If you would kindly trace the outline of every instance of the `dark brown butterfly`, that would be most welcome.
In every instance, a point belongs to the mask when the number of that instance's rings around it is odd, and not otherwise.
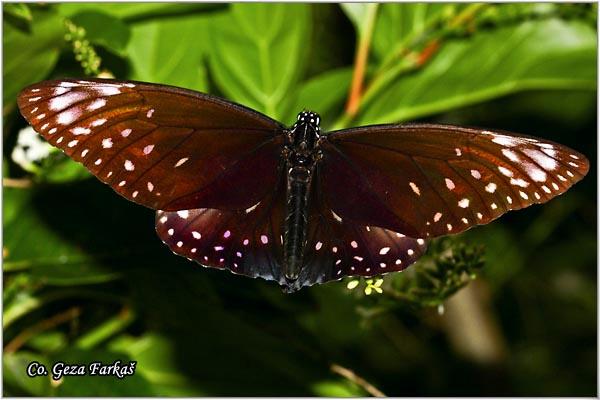
[[[156,227],[159,236],[174,252],[209,267],[227,269],[234,273],[278,281],[288,291],[352,275],[369,276],[402,270],[417,260],[425,251],[427,238],[458,233],[476,225],[486,224],[506,212],[550,200],[584,177],[590,167],[585,156],[555,142],[509,133],[431,124],[369,126],[322,134],[318,114],[304,111],[290,129],[258,112],[213,96],[167,86],[127,81],[66,79],[38,83],[23,90],[18,98],[19,110],[36,131],[127,199],[157,210]]]

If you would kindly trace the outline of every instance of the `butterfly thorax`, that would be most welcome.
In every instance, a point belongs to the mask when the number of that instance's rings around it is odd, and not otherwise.
[[[306,111],[299,114],[297,120],[288,133],[286,148],[284,153],[287,177],[286,212],[283,241],[284,253],[283,269],[286,287],[290,292],[298,289],[297,281],[304,265],[303,254],[306,241],[309,202],[313,175],[320,156],[318,141],[320,134],[320,117],[315,113]]]

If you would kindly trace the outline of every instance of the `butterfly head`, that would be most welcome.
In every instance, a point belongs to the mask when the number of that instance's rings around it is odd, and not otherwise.
[[[321,136],[320,123],[320,116],[316,113],[306,110],[301,112],[297,116],[297,120],[288,132],[288,148],[291,152],[294,158],[307,162],[312,159],[318,152],[318,141]]]

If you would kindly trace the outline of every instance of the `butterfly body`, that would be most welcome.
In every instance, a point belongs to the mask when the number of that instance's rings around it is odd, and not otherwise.
[[[297,121],[287,135],[288,140],[283,155],[285,159],[286,183],[286,211],[283,241],[284,254],[283,265],[283,273],[287,290],[292,291],[304,265],[304,252],[308,222],[308,217],[313,178],[317,164],[322,155],[319,150],[320,128],[320,117],[312,112],[305,111],[298,114]]]
[[[290,128],[258,112],[220,98],[183,89],[140,82],[94,79],[66,79],[39,83],[24,89],[18,97],[19,110],[37,132],[127,199],[156,210],[156,234],[175,253],[206,266],[276,281],[288,291],[349,276],[371,276],[404,270],[425,252],[427,239],[460,232],[490,222],[506,212],[545,202],[563,193],[587,174],[590,162],[583,155],[556,142],[510,133],[436,124],[366,126],[322,134],[319,116],[306,110]]]

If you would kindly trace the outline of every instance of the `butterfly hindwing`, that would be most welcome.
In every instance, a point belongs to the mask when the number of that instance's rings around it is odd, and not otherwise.
[[[282,245],[285,196],[283,181],[281,177],[275,190],[250,207],[240,210],[196,209],[173,211],[156,211],[156,230],[159,237],[175,253],[209,267],[229,270],[234,273],[276,281],[283,283],[281,270],[283,250]]]

